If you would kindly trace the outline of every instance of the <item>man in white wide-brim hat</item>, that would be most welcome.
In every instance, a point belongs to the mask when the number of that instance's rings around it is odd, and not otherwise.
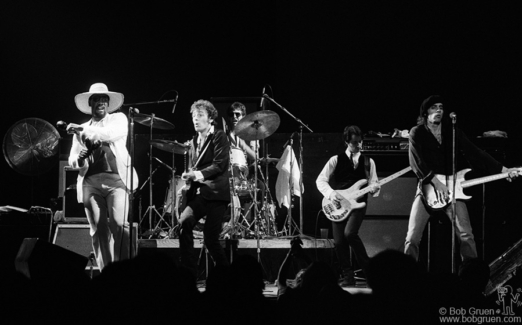
[[[82,112],[93,116],[89,121],[80,125],[72,123],[67,126],[67,131],[74,134],[72,147],[70,152],[69,163],[73,168],[79,168],[79,174],[77,180],[77,196],[78,202],[83,203],[90,226],[94,252],[100,270],[113,261],[129,258],[129,226],[127,218],[129,207],[129,198],[131,183],[131,158],[126,147],[128,131],[128,119],[122,112],[112,113],[121,107],[124,98],[123,94],[109,91],[106,85],[102,83],[96,83],[91,86],[88,92],[76,95],[75,102],[78,109]],[[136,172],[132,170],[133,176],[132,185],[134,191],[138,185],[138,178]]]

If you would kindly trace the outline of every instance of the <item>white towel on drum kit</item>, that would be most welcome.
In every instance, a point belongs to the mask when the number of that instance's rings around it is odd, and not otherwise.
[[[288,145],[276,167],[279,172],[276,183],[276,198],[279,203],[279,207],[283,205],[290,208],[290,172],[292,176],[293,194],[301,197],[301,193],[304,192],[304,185],[302,191],[300,189],[300,170],[297,159],[291,146]]]

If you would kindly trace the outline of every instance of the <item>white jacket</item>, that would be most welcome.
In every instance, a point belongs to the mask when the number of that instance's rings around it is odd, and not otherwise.
[[[89,166],[88,160],[84,160],[84,164],[81,168],[78,163],[78,157],[81,150],[86,148],[82,141],[82,137],[92,140],[99,140],[104,143],[108,143],[111,150],[115,157],[119,175],[126,187],[130,189],[130,181],[131,159],[126,146],[128,131],[128,121],[126,116],[122,112],[109,114],[102,120],[100,125],[96,126],[91,126],[92,119],[82,125],[84,130],[79,134],[73,137],[73,141],[69,157],[69,165],[74,168],[79,168],[79,174],[77,180],[77,198],[79,203],[83,203],[83,191],[82,187],[84,178],[88,170]],[[139,183],[136,171],[133,169],[133,190],[137,189]]]

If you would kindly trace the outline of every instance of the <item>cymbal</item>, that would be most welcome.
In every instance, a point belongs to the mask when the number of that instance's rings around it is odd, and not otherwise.
[[[134,120],[139,123],[146,126],[151,126],[151,123],[153,128],[162,129],[174,129],[174,125],[171,123],[163,119],[156,117],[157,116],[152,117],[152,115],[148,115],[139,113],[134,114]]]
[[[280,119],[278,114],[272,111],[268,110],[264,110],[262,111],[258,111],[247,115],[238,122],[234,129],[234,132],[237,136],[246,141],[259,140],[263,139],[271,135],[276,131],[280,124]]]
[[[174,141],[158,139],[150,140],[150,142],[152,146],[165,151],[177,154],[184,154],[189,151],[190,146],[189,145],[178,143],[175,139]]]

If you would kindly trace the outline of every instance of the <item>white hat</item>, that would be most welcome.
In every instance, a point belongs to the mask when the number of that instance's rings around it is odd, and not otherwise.
[[[78,109],[82,112],[90,115],[92,114],[92,110],[88,103],[90,95],[97,94],[105,94],[109,96],[109,106],[107,112],[110,113],[118,109],[122,106],[124,99],[123,94],[115,92],[110,92],[105,84],[101,83],[96,83],[90,86],[89,92],[82,93],[75,96],[75,102]]]

